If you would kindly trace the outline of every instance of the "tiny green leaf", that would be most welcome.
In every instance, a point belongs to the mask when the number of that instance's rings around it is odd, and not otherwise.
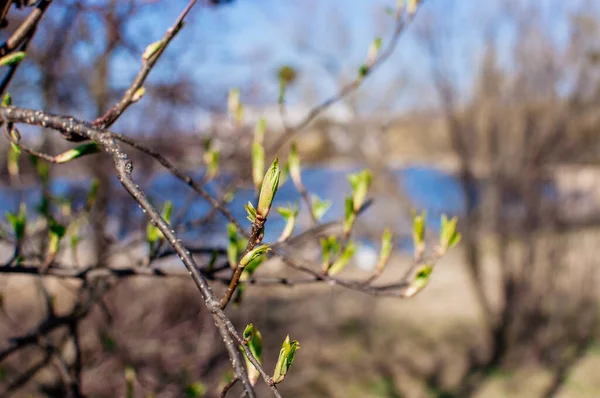
[[[18,176],[19,172],[19,159],[21,154],[21,150],[18,145],[11,141],[11,147],[8,154],[7,159],[7,168],[10,176],[14,178]]]
[[[10,94],[11,93],[6,93],[3,98],[2,102],[2,106],[8,106],[12,105],[12,98]]]
[[[13,232],[17,241],[18,242],[22,242],[25,236],[26,224],[27,220],[26,207],[25,202],[20,204],[19,212],[17,213],[6,212],[6,218],[13,228]]]
[[[376,267],[378,272],[382,272],[390,257],[393,247],[393,238],[391,230],[388,228],[386,228],[383,233],[382,236],[381,248],[378,262]]]
[[[328,271],[328,275],[335,275],[341,272],[348,264],[352,258],[355,254],[358,248],[358,246],[351,241],[349,241],[344,250],[341,256],[338,257],[331,266]]]
[[[280,236],[276,242],[282,242],[288,239],[292,234],[295,227],[296,222],[298,214],[298,205],[296,204],[287,208],[278,208],[276,209],[280,214],[286,221],[286,224]]]
[[[444,213],[441,218],[440,239],[440,247],[443,253],[448,249],[454,247],[459,242],[461,238],[460,233],[456,230],[457,226],[458,218],[454,217],[450,220]]]
[[[96,142],[88,142],[90,143],[85,143],[67,151],[60,154],[55,157],[56,163],[66,163],[70,161],[83,156],[100,152],[100,148]]]
[[[407,12],[409,15],[413,15],[417,10],[419,4],[421,0],[407,0]]]
[[[316,220],[321,220],[327,211],[331,206],[332,202],[328,200],[322,201],[318,196],[314,195],[312,195],[312,211],[314,216]]]
[[[240,266],[244,267],[246,266],[252,261],[266,254],[270,249],[269,244],[264,244],[257,246],[253,249],[244,255],[240,261]]]
[[[290,342],[289,334],[284,341],[281,348],[278,360],[275,367],[274,373],[272,378],[274,383],[281,383],[284,379],[287,374],[292,363],[293,362],[296,350],[300,348],[298,341],[294,340]]]
[[[50,255],[53,255],[57,253],[59,249],[61,239],[63,238],[66,232],[66,228],[52,219],[50,219],[50,227],[49,225],[50,239],[48,250]]]
[[[369,48],[369,49],[367,57],[367,62],[366,60],[367,65],[373,65],[375,61],[381,47],[382,41],[381,37],[377,37],[372,43]]]
[[[326,238],[323,238],[319,241],[321,242],[323,262],[322,263],[323,267],[323,272],[327,272],[330,267],[331,258],[336,255],[340,249],[340,245],[336,237],[332,235]]]
[[[427,215],[425,209],[421,213],[413,215],[413,239],[415,255],[417,258],[421,256],[425,249],[425,228]]]
[[[0,58],[0,66],[11,66],[18,63],[25,58],[26,54],[26,53],[22,51],[18,51],[18,52],[11,53],[4,56],[4,57]]]
[[[245,205],[245,207],[247,214],[247,218],[250,222],[254,224],[256,220],[257,215],[257,211],[254,207],[250,201],[249,201],[247,205]]]
[[[350,196],[345,198],[345,215],[343,225],[343,231],[346,235],[350,233],[356,219],[356,214],[354,208],[354,199]]]
[[[415,271],[409,286],[407,288],[403,295],[404,297],[409,298],[414,296],[425,288],[429,282],[433,269],[432,265],[425,264],[418,267]]]
[[[262,363],[262,352],[263,346],[262,335],[259,330],[254,327],[253,324],[250,324],[245,328],[243,336],[249,350],[259,363]],[[258,381],[260,374],[254,366],[249,360],[244,351],[242,350],[245,359],[248,372],[248,376],[252,385],[254,385]]]
[[[235,268],[238,264],[239,252],[239,242],[238,235],[236,229],[234,225],[230,223],[228,226],[228,239],[229,241],[227,249],[227,257],[231,268]]]
[[[370,187],[372,179],[372,173],[368,170],[363,170],[357,173],[351,174],[348,177],[352,189],[354,204],[354,210],[357,211],[362,207],[365,201],[369,187]]]

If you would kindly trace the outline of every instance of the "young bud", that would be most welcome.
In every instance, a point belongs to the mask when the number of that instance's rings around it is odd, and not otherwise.
[[[278,242],[283,242],[289,238],[292,234],[294,229],[298,214],[298,207],[296,203],[295,205],[287,208],[278,208],[276,209],[280,214],[286,221],[285,227],[277,241]]]
[[[254,327],[253,324],[249,324],[245,329],[243,333],[243,338],[246,343],[249,350],[259,363],[262,363],[262,350],[263,348],[262,335],[259,330]],[[248,376],[252,385],[256,385],[254,384],[259,380],[260,374],[244,353],[244,356],[248,373]]]
[[[49,256],[54,256],[58,252],[61,240],[64,236],[66,232],[66,228],[58,223],[52,219],[50,219],[50,225],[49,229],[50,233],[50,239],[48,248],[48,252]]]
[[[25,236],[27,217],[26,211],[26,207],[25,203],[21,203],[18,213],[6,212],[6,218],[13,228],[13,230],[17,243],[20,244],[23,240]]]
[[[239,256],[239,241],[236,229],[234,225],[230,223],[228,226],[228,239],[227,256],[230,267],[234,269],[237,267]]]
[[[67,151],[60,154],[55,157],[56,163],[66,163],[70,161],[83,156],[100,152],[99,145],[95,142],[88,142],[90,143],[85,143]]]
[[[330,269],[331,258],[334,256],[340,251],[340,245],[335,236],[330,236],[327,238],[323,238],[320,240],[322,249],[322,259],[323,257],[322,265],[322,269],[325,274]]]
[[[8,106],[12,105],[12,98],[10,94],[11,93],[6,93],[4,97],[3,98],[2,102],[2,106]]]
[[[322,201],[318,196],[314,195],[312,195],[312,208],[311,210],[314,216],[317,221],[320,221],[323,217],[332,204],[332,202],[328,200]]]
[[[417,10],[419,4],[421,0],[406,0],[408,1],[407,6],[407,13],[412,16]]]
[[[295,353],[297,349],[301,348],[298,341],[294,340],[290,342],[289,334],[284,341],[281,348],[278,360],[275,367],[274,373],[272,379],[275,384],[282,382],[287,374],[292,363],[294,359]]]
[[[353,194],[354,206],[354,211],[358,211],[363,205],[365,201],[368,190],[370,186],[372,180],[372,176],[370,170],[364,170],[358,173],[352,174],[351,173],[348,177],[352,190]]]
[[[456,216],[449,220],[445,214],[441,217],[440,240],[440,246],[442,253],[458,244],[461,238],[461,234],[458,232],[456,230],[458,219]]]
[[[150,222],[148,222],[147,227],[147,241],[151,247],[160,239],[164,239],[163,233],[154,225]],[[171,201],[166,201],[163,208],[162,217],[169,224],[172,216],[173,205]]]
[[[248,202],[248,203],[245,207],[247,214],[247,218],[250,222],[254,224],[256,221],[257,214],[257,210],[254,207],[251,202]]]
[[[348,264],[352,258],[355,254],[358,248],[358,246],[351,241],[349,241],[341,256],[338,257],[331,266],[328,271],[328,275],[335,275],[341,272]]]
[[[280,175],[280,170],[277,157],[276,157],[263,179],[258,202],[257,211],[257,215],[261,215],[262,219],[266,219],[278,188]]]
[[[382,41],[381,37],[377,37],[370,46],[369,49],[366,62],[367,65],[372,66],[374,63],[381,47]]]
[[[403,295],[404,297],[408,298],[412,297],[425,288],[429,281],[433,270],[433,266],[426,264],[419,267],[416,271],[410,285],[406,290]]]
[[[161,40],[154,42],[147,46],[142,55],[142,57],[143,61],[147,61],[153,57],[163,46],[164,45],[164,41],[162,38]]]
[[[134,92],[131,98],[131,102],[134,103],[138,102],[145,94],[146,93],[146,89],[144,87],[140,87]]]
[[[415,258],[420,258],[425,250],[425,239],[426,211],[422,211],[422,212],[418,214],[414,213],[413,218],[413,234],[414,254]]]
[[[0,59],[0,66],[11,66],[18,63],[25,58],[26,54],[26,53],[22,51],[18,51],[18,52],[11,53],[1,58]]]
[[[350,233],[353,227],[356,217],[354,202],[353,197],[346,197],[345,204],[345,215],[343,225],[343,232],[346,236]]]
[[[261,256],[265,255],[266,253],[270,251],[270,249],[269,244],[263,244],[261,245],[256,247],[249,252],[244,255],[240,261],[240,266],[243,267],[247,266],[248,264]]]
[[[8,154],[7,159],[7,167],[9,174],[12,178],[16,178],[19,174],[19,159],[21,154],[21,150],[18,145],[11,141],[11,147]]]
[[[386,228],[383,233],[382,236],[381,248],[378,262],[376,267],[376,271],[381,274],[390,257],[393,247],[393,237],[390,229]]]

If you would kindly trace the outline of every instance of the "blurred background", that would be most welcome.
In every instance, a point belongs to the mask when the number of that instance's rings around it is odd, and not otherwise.
[[[280,390],[285,397],[600,397],[600,346],[598,340],[597,262],[600,239],[600,6],[596,1],[427,0],[401,35],[392,55],[368,76],[363,85],[321,112],[303,130],[285,133],[357,77],[373,39],[381,36],[384,48],[394,35],[394,0],[215,0],[198,4],[149,77],[144,98],[129,109],[111,130],[138,139],[199,179],[204,175],[207,138],[220,152],[220,175],[206,186],[218,198],[233,193],[226,206],[247,226],[243,205],[254,197],[250,158],[254,126],[261,117],[267,119],[266,159],[286,158],[292,141],[298,145],[306,188],[320,199],[332,201],[323,223],[344,217],[344,196],[351,192],[345,174],[364,168],[373,171],[372,205],[360,218],[353,237],[362,245],[346,275],[367,277],[375,264],[381,232],[386,226],[394,231],[396,250],[381,280],[391,283],[399,278],[411,263],[411,209],[426,210],[430,219],[428,236],[435,241],[441,214],[458,215],[462,242],[439,262],[427,289],[413,299],[379,298],[333,286],[247,286],[242,303],[228,310],[239,328],[252,321],[264,334],[266,368],[275,364],[281,342],[288,333],[303,346]],[[125,368],[135,369],[135,397],[216,396],[230,363],[192,280],[139,277],[116,282],[81,321],[82,389],[90,397],[125,396]],[[15,105],[92,120],[101,115],[122,96],[141,67],[140,55],[149,43],[160,39],[185,6],[186,1],[53,1],[9,89]],[[77,257],[69,252],[64,257],[77,264],[128,264],[147,257],[145,216],[117,183],[109,157],[94,155],[64,166],[50,167],[51,184],[41,184],[34,164],[22,158],[16,175],[4,160],[0,166],[0,209],[15,212],[23,201],[33,210],[44,197],[79,208],[85,201],[92,179],[100,182],[96,203],[81,227]],[[130,149],[136,179],[157,206],[172,200],[176,225],[186,245],[220,247],[227,245],[226,220],[150,158]],[[13,275],[0,278],[2,347],[37,324],[44,313],[34,276]],[[66,396],[58,365],[44,363],[27,379],[22,373],[44,355],[35,345],[0,361],[0,380],[5,396]],[[57,135],[22,126],[23,140],[44,152],[57,153],[71,147]],[[77,298],[72,291],[80,282],[48,278],[58,312],[69,313]],[[231,88],[238,88],[245,111],[242,124],[233,124],[226,105]],[[12,256],[6,220],[0,222],[0,264]],[[11,9],[3,40],[24,20],[30,8]],[[277,206],[301,200],[290,180],[276,196]],[[280,263],[268,261],[257,275],[294,275]],[[274,215],[267,225],[265,241],[277,239],[285,221]],[[283,108],[277,104],[282,70],[291,74]],[[298,233],[310,228],[310,219],[302,205]],[[1,158],[8,159],[9,141],[0,139]],[[267,396],[267,389],[259,385],[259,396]],[[179,266],[176,261],[166,260],[164,266]]]

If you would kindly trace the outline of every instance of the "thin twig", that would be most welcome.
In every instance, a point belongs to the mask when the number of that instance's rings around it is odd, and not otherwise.
[[[106,128],[110,127],[134,101],[136,92],[142,87],[146,79],[158,60],[164,52],[172,40],[183,26],[183,22],[185,18],[191,10],[197,1],[191,0],[180,14],[173,25],[167,31],[161,40],[161,44],[157,51],[144,61],[141,69],[131,85],[127,90],[121,100],[110,108],[104,115],[92,122],[95,127]]]

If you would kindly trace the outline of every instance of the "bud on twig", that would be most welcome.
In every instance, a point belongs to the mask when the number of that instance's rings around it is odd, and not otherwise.
[[[292,234],[294,229],[298,214],[298,205],[296,204],[287,208],[277,208],[277,210],[282,217],[283,217],[286,222],[284,229],[281,234],[277,241],[278,242],[283,242],[289,238]]]
[[[270,249],[269,244],[263,244],[258,246],[257,246],[253,249],[244,255],[240,261],[240,266],[243,267],[247,266],[248,264],[261,256],[265,255],[266,253],[270,251]]]
[[[296,350],[300,348],[299,342],[295,340],[290,341],[289,334],[284,341],[281,348],[278,360],[275,367],[274,373],[272,379],[275,384],[282,382],[287,374],[292,363],[293,362]]]
[[[461,234],[458,232],[456,230],[458,219],[457,217],[453,217],[450,221],[444,213],[441,218],[440,241],[440,248],[442,253],[445,253],[448,249],[452,248],[458,244],[461,238]]]
[[[254,327],[253,324],[249,324],[245,329],[243,333],[244,341],[252,354],[261,365],[262,363],[262,347],[263,349],[262,335],[259,330]],[[244,353],[244,356],[248,373],[248,377],[252,385],[256,385],[254,384],[259,380],[260,374]]]
[[[419,258],[423,255],[425,248],[425,243],[424,239],[425,235],[426,211],[423,211],[419,214],[413,214],[413,232],[414,254],[415,258]]]
[[[50,233],[50,239],[48,249],[48,253],[50,257],[55,256],[59,249],[61,239],[63,238],[66,232],[66,228],[52,219],[50,219],[50,225],[49,229]]]
[[[408,298],[412,297],[425,288],[429,281],[433,270],[433,266],[426,264],[417,268],[413,278],[409,286],[404,293],[404,297]]]
[[[162,48],[165,43],[164,39],[160,40],[152,43],[147,46],[142,55],[142,59],[143,61],[147,61],[151,58]]]
[[[350,174],[348,177],[352,190],[353,194],[354,206],[354,211],[358,211],[363,205],[365,201],[368,190],[370,186],[372,180],[372,176],[370,170],[364,170],[354,174]]]
[[[330,236],[327,238],[323,238],[320,240],[322,249],[322,258],[323,256],[322,269],[323,273],[327,273],[330,267],[331,258],[336,255],[340,250],[340,245],[335,236]]]
[[[25,58],[26,54],[26,53],[22,51],[18,51],[18,52],[11,53],[1,58],[0,59],[0,66],[11,66],[18,63],[19,62]]]
[[[134,103],[138,102],[145,94],[146,93],[146,89],[144,87],[140,87],[134,92],[131,98],[131,102]]]
[[[237,266],[240,252],[239,241],[236,229],[234,225],[230,223],[228,226],[228,239],[227,256],[230,267],[234,269]]]
[[[317,221],[320,221],[323,217],[324,215],[331,206],[332,202],[328,200],[322,201],[318,196],[314,195],[312,195],[312,211],[314,216]]]
[[[345,215],[343,225],[343,231],[344,235],[348,235],[351,231],[353,226],[356,219],[356,214],[354,208],[354,201],[352,197],[346,197],[345,202]]]
[[[258,205],[256,211],[264,221],[266,219],[278,188],[280,175],[280,170],[277,156],[271,166],[264,176],[259,196]]]
[[[358,248],[358,246],[351,241],[349,241],[340,257],[337,258],[331,266],[328,271],[328,275],[335,275],[341,272],[348,264],[352,258],[355,254]]]
[[[27,220],[26,205],[25,203],[21,203],[18,213],[6,212],[6,218],[13,228],[13,232],[18,245],[22,242],[25,236],[26,226]]]
[[[66,163],[70,161],[83,156],[100,152],[99,145],[95,142],[88,142],[90,143],[85,143],[56,156],[54,160],[58,163]]]
[[[393,247],[393,237],[390,229],[386,228],[383,233],[382,236],[381,248],[378,263],[377,261],[376,272],[381,273],[386,265],[391,255]]]

